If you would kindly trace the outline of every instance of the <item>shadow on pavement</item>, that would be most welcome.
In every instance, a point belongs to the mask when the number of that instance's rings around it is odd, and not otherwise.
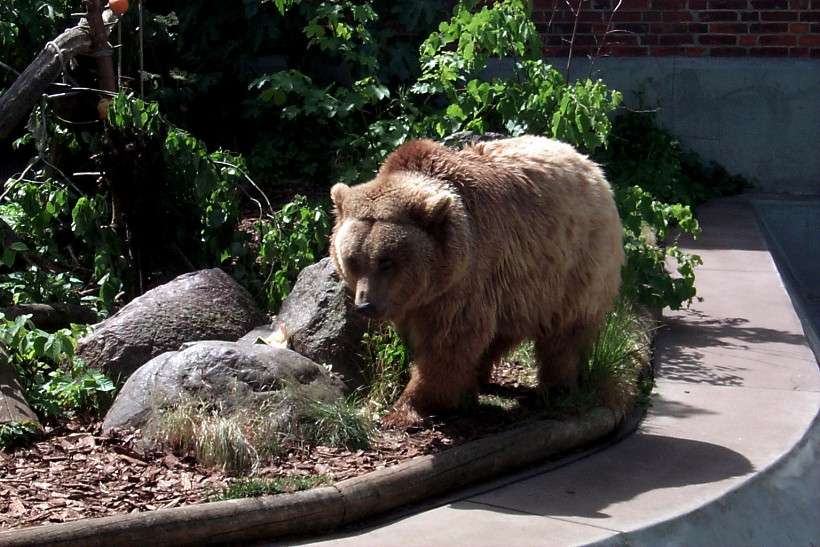
[[[749,321],[743,318],[712,318],[695,310],[688,310],[686,317],[665,318],[666,328],[661,329],[656,340],[658,370],[657,375],[667,380],[691,382],[721,386],[742,386],[744,378],[742,372],[747,369],[738,365],[723,365],[711,364],[708,368],[703,366],[705,354],[700,350],[726,348],[727,355],[733,351],[734,360],[752,362],[756,359],[755,354],[770,351],[765,348],[765,344],[793,345],[802,348],[805,344],[804,335],[766,328],[745,326]],[[787,353],[780,348],[776,351],[778,359],[788,358]],[[740,350],[756,350],[740,355]]]
[[[751,473],[755,468],[744,455],[725,447],[701,441],[649,434],[638,434],[618,451],[618,456],[630,460],[626,465],[634,470],[636,461],[642,470],[640,474],[620,474],[617,464],[607,467],[601,466],[599,478],[586,466],[576,464],[575,474],[582,473],[583,477],[564,473],[569,479],[578,478],[577,482],[567,484],[567,479],[555,482],[551,473],[527,480],[526,491],[513,485],[468,501],[454,504],[453,509],[474,510],[487,510],[504,513],[562,517],[608,518],[607,508],[614,504],[625,502],[649,491],[715,482]]]

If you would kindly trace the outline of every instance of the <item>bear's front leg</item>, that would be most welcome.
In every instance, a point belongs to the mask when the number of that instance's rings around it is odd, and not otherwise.
[[[382,423],[389,427],[409,427],[421,425],[425,418],[433,414],[452,412],[467,401],[476,399],[478,391],[477,370],[478,356],[456,353],[451,358],[434,360],[425,356],[418,356],[410,381],[390,412],[382,419]]]

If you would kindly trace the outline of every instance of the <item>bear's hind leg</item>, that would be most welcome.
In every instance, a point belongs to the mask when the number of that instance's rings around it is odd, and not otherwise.
[[[577,390],[579,381],[581,360],[587,353],[597,330],[588,326],[575,326],[564,330],[561,334],[543,336],[535,340],[535,348],[539,365],[538,376],[539,383],[538,390],[543,393],[553,388],[561,388],[573,391]]]

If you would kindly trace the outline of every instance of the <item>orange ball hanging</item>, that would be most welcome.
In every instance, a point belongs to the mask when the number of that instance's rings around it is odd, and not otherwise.
[[[109,0],[109,6],[113,13],[119,16],[125,13],[129,9],[129,4],[128,0]]]

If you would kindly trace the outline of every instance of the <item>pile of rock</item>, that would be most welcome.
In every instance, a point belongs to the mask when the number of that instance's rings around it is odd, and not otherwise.
[[[183,275],[138,297],[111,317],[94,327],[91,333],[79,342],[77,353],[91,366],[126,381],[103,422],[103,430],[128,427],[141,428],[153,420],[159,412],[191,397],[229,409],[239,405],[254,405],[272,394],[298,391],[301,397],[331,402],[363,384],[359,346],[367,321],[354,312],[349,298],[330,260],[324,259],[301,272],[290,296],[285,300],[278,315],[270,321],[258,310],[248,292],[221,270],[209,269]],[[272,324],[286,332],[288,349],[261,343],[273,333]]]

